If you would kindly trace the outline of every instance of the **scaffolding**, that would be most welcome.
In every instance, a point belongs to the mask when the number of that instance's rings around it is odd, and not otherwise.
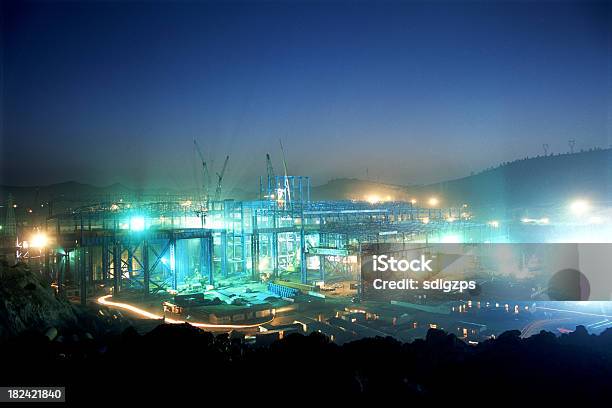
[[[459,234],[463,242],[482,242],[490,226],[461,217],[462,210],[452,208],[440,209],[420,208],[405,202],[370,203],[355,201],[310,201],[310,178],[298,176],[274,176],[274,180],[266,180],[266,189],[259,200],[247,201],[224,200],[201,203],[194,199],[178,198],[164,200],[108,202],[98,203],[49,217],[46,222],[46,230],[54,245],[45,255],[45,267],[60,291],[75,287],[83,303],[96,285],[111,287],[113,295],[127,289],[141,292],[145,297],[161,291],[179,293],[194,291],[239,279],[250,281],[287,281],[306,284],[344,279],[356,279],[359,269],[361,244],[377,242],[433,242],[448,234]],[[291,205],[279,198],[278,185],[291,189]]]

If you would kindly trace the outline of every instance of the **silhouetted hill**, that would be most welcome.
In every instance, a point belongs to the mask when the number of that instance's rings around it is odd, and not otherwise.
[[[369,197],[377,197],[382,200],[397,200],[408,201],[414,198],[423,206],[431,196],[439,197],[441,206],[459,206],[467,202],[473,207],[492,207],[508,209],[564,203],[574,197],[583,196],[595,201],[612,201],[612,149],[594,149],[580,153],[552,155],[521,159],[500,165],[470,176],[429,185],[403,186],[358,179],[334,179],[323,185],[312,187],[311,198],[315,200],[365,200]],[[92,201],[122,197],[135,200],[140,197],[163,196],[182,194],[198,195],[197,191],[183,192],[164,188],[145,190],[132,189],[117,183],[109,186],[99,187],[72,181],[40,187],[0,186],[0,202],[5,203],[9,192],[21,206],[36,207],[37,203],[48,202]],[[237,199],[257,199],[257,194],[237,188],[225,192],[223,197]]]
[[[72,181],[43,186],[0,186],[0,202],[5,203],[10,193],[14,199],[21,207],[35,207],[41,203],[52,202],[56,203],[67,202],[78,202],[87,203],[106,200],[113,200],[121,198],[128,200],[149,199],[157,197],[184,195],[197,195],[202,193],[195,191],[182,191],[166,188],[134,189],[119,183],[115,183],[107,186],[96,186]],[[255,199],[257,194],[244,191],[238,188],[234,188],[230,191],[224,193],[224,198],[243,199]]]
[[[565,204],[574,197],[586,197],[594,201],[610,201],[612,197],[612,149],[597,149],[591,151],[542,157],[528,158],[506,163],[478,174],[458,179],[420,187],[415,190],[420,196],[435,195],[440,196],[444,205],[458,205],[469,203],[474,206],[487,206],[504,207],[509,209],[543,205]]]
[[[18,220],[22,218],[29,207],[33,210],[33,215],[48,215],[49,209],[49,202],[52,206],[53,214],[70,209],[98,202],[103,202],[119,200],[136,200],[154,197],[174,196],[179,193],[173,190],[161,188],[157,189],[143,190],[132,189],[119,183],[106,186],[96,186],[72,181],[43,186],[0,186],[0,201],[2,205],[6,204],[9,195],[12,195],[14,202],[18,204],[16,212]],[[4,217],[5,212],[3,207],[0,211],[0,216]]]
[[[0,186],[0,198],[4,203],[8,197],[8,194],[12,194],[15,200],[23,206],[33,206],[38,203],[43,203],[49,201],[58,201],[79,198],[113,196],[135,194],[136,191],[118,183],[107,186],[100,187],[73,181],[66,182],[42,186]]]
[[[434,196],[438,197],[442,206],[460,206],[467,202],[473,207],[492,207],[508,209],[545,205],[565,204],[574,197],[586,197],[594,201],[612,201],[612,149],[594,149],[578,153],[543,156],[522,159],[500,165],[470,176],[429,185],[407,187],[354,179],[339,179],[333,180],[324,185],[313,188],[313,198],[318,199],[363,199],[368,195],[376,194],[382,199],[408,200],[415,198],[421,204],[426,204],[429,197]]]
[[[510,331],[476,346],[469,346],[452,334],[430,328],[425,339],[403,343],[388,337],[367,338],[339,346],[317,332],[310,335],[292,334],[267,346],[257,347],[245,343],[237,336],[215,335],[184,323],[180,325],[160,325],[146,335],[139,335],[132,327],[121,334],[90,338],[74,336],[59,341],[34,333],[27,333],[3,345],[0,353],[5,369],[0,371],[0,383],[14,385],[67,385],[67,396],[72,404],[81,406],[95,396],[96,402],[109,406],[131,403],[140,404],[170,402],[175,406],[194,400],[214,398],[231,405],[258,400],[274,402],[293,401],[303,397],[313,406],[327,406],[330,400],[350,401],[354,398],[370,398],[379,403],[391,398],[405,407],[419,402],[466,401],[481,405],[504,406],[510,402],[532,405],[537,402],[546,404],[576,402],[586,407],[598,402],[602,407],[612,394],[612,328],[597,336],[588,334],[580,325],[576,331],[559,337],[545,331],[523,340],[518,330]]]
[[[307,394],[312,404],[324,406],[329,399],[374,398],[379,400],[404,398],[411,403],[467,399],[502,406],[510,402],[543,402],[548,406],[555,402],[604,403],[612,394],[612,328],[598,335],[590,335],[582,325],[574,331],[557,336],[545,331],[524,339],[519,330],[512,330],[476,345],[468,345],[454,335],[431,328],[425,338],[405,343],[389,337],[366,338],[338,345],[317,331],[309,335],[291,334],[268,345],[253,344],[237,333],[215,335],[188,324],[157,324],[154,329],[140,335],[133,326],[125,326],[131,319],[104,307],[78,308],[55,296],[49,288],[40,284],[40,278],[23,264],[12,267],[0,264],[0,296],[6,307],[0,307],[0,362],[0,385],[66,386],[69,405],[84,406],[93,398],[104,406],[118,406],[117,402],[139,404],[169,402],[173,405],[216,396],[235,406],[238,401],[252,402],[254,397],[280,401]]]

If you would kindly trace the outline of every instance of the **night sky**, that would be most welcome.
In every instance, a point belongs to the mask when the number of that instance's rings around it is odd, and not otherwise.
[[[554,152],[568,151],[568,139],[576,139],[576,149],[610,145],[612,138],[612,14],[610,4],[581,2],[433,3],[399,2],[381,3],[240,3],[2,2],[2,125],[1,166],[4,185],[38,185],[73,180],[101,185],[120,182],[132,187],[194,188],[199,172],[192,140],[196,136],[209,160],[218,168],[226,154],[231,154],[226,186],[256,189],[258,176],[265,173],[265,153],[270,151],[278,173],[282,168],[278,140],[282,137],[290,173],[313,176],[315,185],[340,177],[370,178],[399,184],[424,183],[459,177],[508,160],[541,154],[543,142]]]

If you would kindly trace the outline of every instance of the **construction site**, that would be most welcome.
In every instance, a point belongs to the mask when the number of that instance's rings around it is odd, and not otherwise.
[[[527,401],[603,401],[612,372],[612,162],[610,69],[612,2],[588,2],[268,1],[0,1],[0,85],[0,362],[0,402],[59,402],[82,407],[95,401],[106,406],[219,402],[277,403],[299,399],[326,404],[335,396],[344,401],[388,396],[412,402]]]
[[[267,173],[259,178],[259,199],[247,201],[223,199],[222,184],[229,159],[228,155],[213,184],[205,159],[201,159],[204,185],[200,196],[151,197],[114,197],[108,201],[94,202],[47,216],[43,225],[29,231],[29,241],[16,239],[15,258],[29,263],[45,276],[58,293],[84,305],[93,302],[130,310],[146,318],[164,318],[168,321],[186,321],[213,329],[261,329],[261,325],[288,313],[301,313],[308,310],[333,312],[360,301],[361,246],[365,244],[387,243],[485,242],[498,232],[491,224],[474,222],[466,208],[423,208],[412,202],[377,200],[311,201],[311,182],[308,176],[288,175],[284,161],[282,175],[277,175],[267,154]],[[13,205],[8,203],[7,223]]]
[[[525,210],[518,219],[484,217],[468,203],[455,207],[442,206],[445,197],[430,195],[416,199],[395,199],[380,190],[355,191],[359,199],[313,199],[311,177],[289,174],[281,143],[282,171],[276,172],[269,154],[265,156],[266,172],[252,182],[258,186],[253,199],[230,199],[223,186],[230,157],[226,156],[218,172],[212,169],[194,139],[194,150],[202,182],[196,192],[170,195],[132,194],[64,196],[54,202],[33,199],[39,219],[26,217],[33,209],[25,208],[26,218],[16,219],[15,210],[25,211],[9,196],[2,233],[4,258],[10,262],[25,262],[51,286],[58,296],[105,313],[117,311],[142,322],[188,323],[211,331],[240,333],[259,342],[281,338],[286,332],[320,332],[341,343],[355,338],[390,335],[405,341],[421,337],[431,326],[453,331],[466,341],[480,341],[516,325],[516,319],[523,319],[526,328],[533,319],[537,300],[556,300],[549,295],[551,274],[542,263],[530,265],[525,259],[543,249],[557,258],[575,248],[559,246],[540,246],[531,243],[583,242],[577,238],[585,234],[594,237],[607,232],[607,223],[593,221],[604,218],[606,205],[580,200],[554,206]],[[475,278],[479,289],[461,293],[412,291],[393,295],[386,291],[371,294],[372,282],[363,268],[374,253],[390,249],[396,253],[435,253],[439,263],[480,246],[486,253],[465,256],[460,279]],[[429,278],[436,279],[452,276],[448,266],[439,264]],[[528,248],[502,245],[529,242]],[[490,243],[503,244],[494,250]],[[596,298],[608,299],[606,292]]]

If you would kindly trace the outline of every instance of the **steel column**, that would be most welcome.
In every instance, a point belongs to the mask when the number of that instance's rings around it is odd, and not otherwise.
[[[82,305],[85,305],[87,301],[87,276],[88,272],[86,269],[86,247],[80,247],[79,261],[80,265],[79,269],[80,275],[80,300]]]
[[[113,295],[118,295],[120,288],[121,264],[120,247],[120,242],[115,242],[113,248]]]
[[[221,263],[221,274],[223,278],[227,277],[227,234],[225,230],[220,233],[221,235],[220,243],[221,247],[220,249]]]
[[[148,297],[150,292],[149,286],[150,286],[149,252],[148,245],[148,241],[145,239],[142,244],[143,277],[144,279],[143,284],[144,298]]]
[[[170,241],[169,250],[170,262],[169,260],[170,266],[170,271],[172,275],[172,281],[173,289],[177,291],[177,286],[176,262],[176,253],[175,255],[176,247],[176,240],[173,236]]]

